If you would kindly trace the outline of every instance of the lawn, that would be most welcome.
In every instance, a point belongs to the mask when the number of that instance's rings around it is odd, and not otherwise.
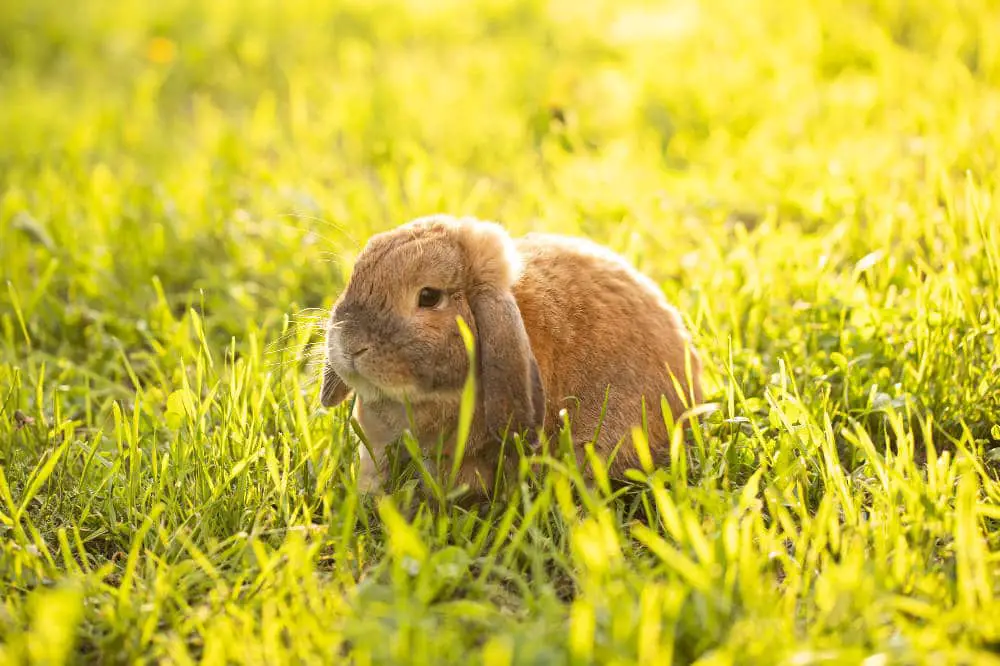
[[[0,663],[688,664],[1000,663],[1000,15],[994,0],[746,0],[593,0],[372,0],[84,2],[6,0],[0,4]],[[520,492],[481,515],[421,498],[415,476],[400,473],[382,498],[357,492],[347,405],[328,411],[318,404],[321,324],[368,235],[439,210],[499,220],[515,234],[534,229],[585,235],[621,252],[658,283],[684,314],[706,362],[705,397],[714,405],[689,446],[674,446],[672,463],[622,490],[583,487],[578,469],[557,451],[520,467]]]

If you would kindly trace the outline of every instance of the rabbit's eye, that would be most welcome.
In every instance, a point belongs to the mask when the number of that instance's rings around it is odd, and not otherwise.
[[[428,287],[421,289],[418,298],[418,306],[421,308],[433,308],[438,306],[441,302],[443,298],[443,291],[436,289]]]

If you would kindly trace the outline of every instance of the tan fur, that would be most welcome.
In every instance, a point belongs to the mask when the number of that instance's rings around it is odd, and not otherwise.
[[[660,395],[665,395],[675,419],[688,407],[701,401],[701,363],[679,316],[655,285],[613,252],[582,239],[532,233],[515,241],[497,224],[466,218],[432,215],[372,237],[360,255],[347,286],[333,310],[328,335],[328,361],[321,393],[325,405],[337,404],[352,388],[360,402],[355,411],[365,432],[373,434],[377,465],[385,447],[408,427],[423,445],[432,446],[440,435],[452,439],[468,363],[455,318],[461,315],[476,337],[480,392],[461,480],[492,484],[501,433],[541,427],[554,436],[560,424],[559,411],[567,408],[578,449],[595,434],[607,391],[608,404],[595,449],[604,456],[625,439],[610,471],[616,476],[637,463],[629,430],[641,422],[641,397],[646,397],[650,444],[660,461],[669,442],[660,409]],[[449,294],[442,307],[432,310],[417,308],[417,296],[423,287],[439,288]],[[414,421],[408,422],[403,401],[411,403]],[[682,395],[675,391],[671,373],[682,383]],[[693,372],[689,382],[685,374],[686,360]]]
[[[531,233],[515,242],[525,268],[513,288],[547,392],[546,414],[551,428],[560,409],[567,409],[579,449],[601,427],[595,450],[606,457],[622,438],[627,439],[617,454],[610,471],[618,475],[638,462],[630,438],[631,427],[642,422],[642,397],[646,402],[648,433],[654,456],[664,461],[668,440],[659,398],[665,395],[675,420],[688,408],[702,401],[701,362],[677,310],[668,304],[658,288],[617,255],[587,240]],[[684,354],[688,355],[693,381],[687,381]],[[679,380],[683,395],[677,395],[671,373]],[[606,396],[608,403],[604,419],[600,419]]]

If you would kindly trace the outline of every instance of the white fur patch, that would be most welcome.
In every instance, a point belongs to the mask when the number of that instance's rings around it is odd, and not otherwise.
[[[358,452],[359,454],[359,464],[357,476],[357,481],[360,492],[365,493],[374,493],[381,492],[382,488],[382,480],[381,475],[375,463],[364,444],[359,444]]]

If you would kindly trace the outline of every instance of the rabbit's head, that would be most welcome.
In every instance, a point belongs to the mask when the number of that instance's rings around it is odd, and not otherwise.
[[[463,318],[475,337],[483,426],[492,432],[540,425],[544,408],[538,370],[511,286],[519,272],[517,253],[507,232],[495,223],[441,215],[420,218],[371,238],[358,257],[348,284],[332,309],[327,331],[327,358],[321,390],[321,402],[327,407],[341,402],[352,389],[363,401],[390,400],[413,404],[457,400],[468,374],[468,357],[456,319]]]

